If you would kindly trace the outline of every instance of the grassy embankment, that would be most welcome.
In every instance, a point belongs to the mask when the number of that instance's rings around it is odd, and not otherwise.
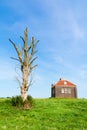
[[[14,107],[12,107],[11,103],[11,99],[0,99],[0,130],[87,130],[87,99],[35,99],[35,107],[30,110],[26,110],[18,109]]]

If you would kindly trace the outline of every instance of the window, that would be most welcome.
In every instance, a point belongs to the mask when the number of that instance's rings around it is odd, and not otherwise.
[[[62,88],[61,90],[61,94],[62,93],[68,94],[66,93],[71,94],[71,88]]]
[[[61,90],[61,93],[64,93],[65,91],[63,87]]]
[[[71,94],[71,88],[68,88],[68,93]]]

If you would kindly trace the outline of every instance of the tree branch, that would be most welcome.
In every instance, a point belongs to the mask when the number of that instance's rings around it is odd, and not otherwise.
[[[11,59],[16,60],[20,62],[19,59],[12,57],[10,57]]]
[[[21,35],[20,37],[22,40],[25,46],[25,41],[23,37]]]
[[[34,45],[35,45],[35,48],[39,42],[39,41],[38,39]]]
[[[12,44],[17,52],[18,55],[19,53],[18,48],[16,46],[14,42],[10,39],[9,40]]]
[[[29,66],[39,57],[36,57],[33,59],[32,60],[29,64],[28,66]]]
[[[18,55],[19,59],[19,60],[22,64],[22,58],[21,54],[15,44],[11,39],[8,40],[11,42],[15,49]]]
[[[33,69],[39,65],[35,65],[31,68]]]
[[[32,84],[32,80],[33,82],[32,76],[29,82],[28,89]]]

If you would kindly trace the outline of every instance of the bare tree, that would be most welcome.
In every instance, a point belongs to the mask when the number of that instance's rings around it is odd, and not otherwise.
[[[34,63],[34,62],[37,58],[38,57],[34,57],[36,52],[37,52],[36,48],[37,44],[39,41],[40,40],[35,40],[33,36],[29,44],[28,43],[28,29],[26,28],[24,32],[24,38],[20,36],[21,40],[22,38],[23,43],[23,47],[22,47],[19,49],[14,42],[10,39],[9,40],[14,47],[17,53],[18,57],[18,58],[11,57],[11,58],[20,62],[20,69],[22,73],[22,82],[20,87],[21,89],[21,96],[24,102],[27,98],[28,94],[28,90],[31,85],[32,81],[32,80],[31,78],[29,82],[29,77],[30,77],[33,70],[37,65],[32,64]]]

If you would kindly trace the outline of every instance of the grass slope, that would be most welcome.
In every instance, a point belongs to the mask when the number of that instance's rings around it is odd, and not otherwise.
[[[9,101],[12,99],[0,99],[0,130],[87,130],[87,99],[35,99],[35,105],[33,109],[29,110],[23,110],[15,109],[17,108],[11,106],[11,102]]]

